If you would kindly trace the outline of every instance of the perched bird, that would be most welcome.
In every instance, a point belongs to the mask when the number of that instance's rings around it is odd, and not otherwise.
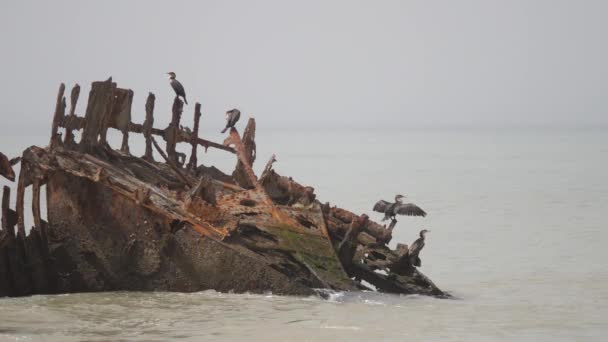
[[[390,219],[395,220],[395,217],[397,214],[409,216],[426,216],[426,212],[416,205],[412,203],[402,203],[402,199],[406,197],[402,195],[396,195],[394,204],[383,200],[378,201],[374,206],[372,210],[386,214],[382,220],[383,221]]]
[[[427,232],[431,232],[428,230],[424,229],[419,232],[420,237],[409,247],[408,256],[409,259],[411,264],[415,266],[420,267],[421,265],[421,261],[419,257],[419,254],[425,245],[425,236]]]
[[[175,92],[177,97],[181,96],[186,104],[188,104],[186,97],[185,91],[183,85],[177,80],[176,79],[176,74],[173,72],[168,72],[170,73],[166,73],[169,75],[170,83]]]
[[[20,158],[15,158],[11,160],[9,160],[7,156],[0,152],[0,175],[1,175],[7,178],[8,180],[13,181],[15,180],[15,173],[12,167],[14,165],[18,162],[19,162]]]
[[[220,133],[225,133],[228,129],[232,127],[236,124],[240,117],[241,112],[237,109],[232,109],[226,112],[226,126],[222,132]]]

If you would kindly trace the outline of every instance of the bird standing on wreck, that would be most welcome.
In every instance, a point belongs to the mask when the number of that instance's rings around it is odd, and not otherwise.
[[[174,72],[171,72],[167,73],[169,76],[171,86],[175,92],[177,97],[181,96],[186,104],[188,104],[186,97],[185,91],[183,85],[177,80],[176,79],[176,75]]]
[[[396,195],[394,204],[383,200],[378,201],[374,206],[372,210],[386,214],[382,220],[383,222],[389,219],[396,220],[395,216],[398,214],[400,215],[413,216],[426,216],[426,212],[416,205],[412,203],[403,203],[402,201],[405,196],[403,195]]]
[[[226,126],[222,131],[221,133],[225,133],[229,128],[234,127],[234,126],[239,119],[241,114],[239,110],[237,109],[232,109],[226,112]]]
[[[15,173],[12,167],[12,166],[16,164],[20,161],[20,157],[14,158],[9,160],[7,156],[0,152],[0,175],[4,176],[6,178],[11,181],[15,181]]]
[[[410,246],[408,253],[408,257],[410,261],[410,262],[413,266],[420,267],[421,265],[421,261],[419,257],[419,254],[425,245],[425,234],[431,231],[424,229],[419,232],[420,237]]]

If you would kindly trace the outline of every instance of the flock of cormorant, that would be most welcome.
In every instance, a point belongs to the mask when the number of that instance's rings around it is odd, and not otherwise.
[[[373,211],[384,213],[383,221],[390,219],[393,221],[393,225],[397,223],[396,215],[415,216],[419,216],[426,217],[426,212],[415,204],[413,203],[403,203],[404,195],[399,194],[395,196],[395,202],[393,203],[384,200],[380,200],[373,206]],[[412,265],[419,267],[421,266],[421,261],[419,257],[419,253],[425,245],[425,240],[426,234],[429,230],[424,229],[419,232],[419,237],[409,248],[408,253],[409,259]]]
[[[396,215],[415,216],[420,216],[425,217],[426,213],[423,209],[412,203],[403,203],[404,195],[399,194],[395,196],[395,202],[392,203],[384,200],[380,200],[373,206],[373,211],[384,213],[383,221],[390,219],[396,224]],[[425,240],[426,234],[429,230],[424,229],[419,232],[419,237],[409,248],[408,254],[411,264],[418,267],[422,265],[419,257],[419,253],[425,245]],[[175,92],[177,97],[182,97],[185,104],[188,104],[184,87],[176,78],[176,75],[173,71],[168,73],[171,86]],[[237,108],[226,111],[226,126],[220,133],[224,133],[230,128],[234,127],[240,118],[240,112]]]

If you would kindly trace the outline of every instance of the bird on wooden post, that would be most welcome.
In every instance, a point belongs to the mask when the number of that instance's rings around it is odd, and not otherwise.
[[[232,109],[226,112],[226,126],[222,131],[221,133],[225,133],[228,129],[232,127],[236,124],[240,117],[241,112],[237,109]]]
[[[403,203],[402,201],[405,196],[403,195],[396,195],[394,204],[383,200],[378,201],[374,206],[373,210],[377,212],[384,213],[385,215],[382,221],[384,221],[390,218],[394,221],[397,214],[401,215],[412,216],[426,216],[426,212],[416,205],[412,203]]]
[[[420,267],[421,265],[421,261],[419,257],[419,254],[425,245],[425,234],[431,231],[424,229],[419,232],[420,237],[409,247],[408,256],[410,263],[414,266]]]
[[[181,96],[183,99],[185,104],[187,105],[188,103],[186,99],[186,96],[184,88],[182,84],[177,80],[176,79],[176,75],[174,72],[171,72],[167,73],[169,76],[171,86],[175,92],[177,97]]]

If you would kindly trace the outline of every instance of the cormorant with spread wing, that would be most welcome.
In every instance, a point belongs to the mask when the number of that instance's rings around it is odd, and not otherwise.
[[[413,266],[420,267],[421,265],[421,261],[419,257],[419,254],[425,245],[425,236],[427,232],[431,232],[428,230],[424,229],[420,231],[420,237],[409,247],[408,256],[410,262]]]
[[[426,212],[416,205],[412,203],[402,203],[402,199],[406,197],[402,195],[396,195],[394,204],[383,200],[378,201],[374,206],[372,210],[386,214],[382,220],[383,222],[389,218],[395,220],[395,217],[398,213],[399,215],[414,216],[426,216]]]
[[[239,119],[241,114],[239,110],[237,109],[233,109],[226,112],[226,126],[221,133],[225,133],[229,128],[234,127],[234,126]]]
[[[170,73],[166,73],[169,75],[170,83],[175,92],[177,97],[181,96],[183,99],[186,105],[188,104],[186,97],[185,91],[183,85],[177,80],[176,79],[176,74],[173,72],[168,72]]]

